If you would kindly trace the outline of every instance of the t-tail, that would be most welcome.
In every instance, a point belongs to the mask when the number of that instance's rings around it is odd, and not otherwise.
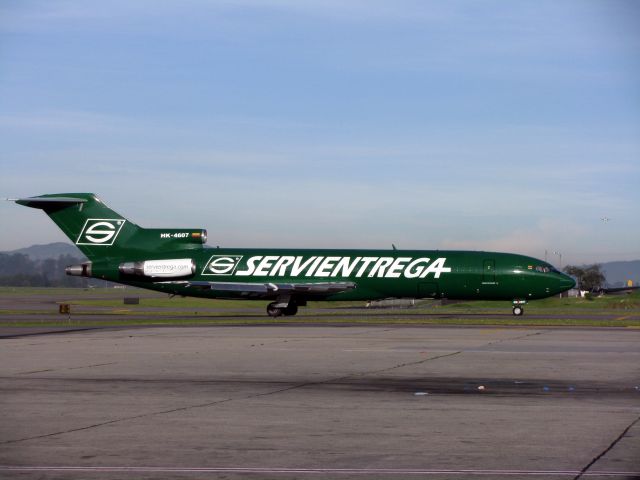
[[[157,229],[142,228],[108,207],[94,193],[64,193],[60,194],[51,194],[15,200],[18,204],[43,210],[78,248],[93,262],[108,258],[113,259],[151,251],[160,252],[187,250],[201,248],[206,241],[207,233],[202,229],[177,229],[173,228]],[[90,275],[90,264],[74,267],[81,270],[67,272],[73,275]]]

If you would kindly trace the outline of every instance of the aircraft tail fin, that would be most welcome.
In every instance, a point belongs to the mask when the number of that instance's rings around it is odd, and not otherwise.
[[[102,257],[117,257],[134,253],[137,249],[143,254],[150,251],[177,250],[201,247],[206,241],[206,231],[199,229],[143,229],[108,207],[93,193],[64,193],[62,194],[51,194],[15,200],[18,204],[43,210],[78,248],[91,260]]]

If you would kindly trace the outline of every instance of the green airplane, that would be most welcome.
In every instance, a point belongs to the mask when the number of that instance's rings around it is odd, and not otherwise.
[[[417,250],[367,250],[206,248],[207,231],[203,229],[142,228],[110,209],[93,193],[63,193],[14,200],[18,204],[43,210],[89,259],[86,263],[66,267],[67,275],[98,278],[176,295],[225,299],[272,300],[266,309],[269,316],[293,315],[310,300],[345,301],[366,301],[390,298],[445,298],[455,300],[508,300],[513,302],[513,315],[522,315],[527,301],[556,295],[574,287],[574,280],[541,260],[517,254],[473,251]]]

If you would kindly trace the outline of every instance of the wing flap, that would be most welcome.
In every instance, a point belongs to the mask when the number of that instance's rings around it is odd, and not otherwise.
[[[322,295],[333,294],[351,290],[356,288],[356,284],[352,282],[330,282],[308,283],[259,283],[225,282],[189,281],[180,281],[178,282],[162,282],[166,283],[179,284],[188,287],[199,288],[205,290],[211,290],[222,293],[251,294],[259,296],[267,296],[292,294],[315,295]]]

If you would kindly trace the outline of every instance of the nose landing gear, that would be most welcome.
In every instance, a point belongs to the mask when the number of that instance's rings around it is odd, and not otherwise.
[[[513,315],[516,316],[522,316],[524,313],[524,305],[526,304],[526,300],[513,300]]]

